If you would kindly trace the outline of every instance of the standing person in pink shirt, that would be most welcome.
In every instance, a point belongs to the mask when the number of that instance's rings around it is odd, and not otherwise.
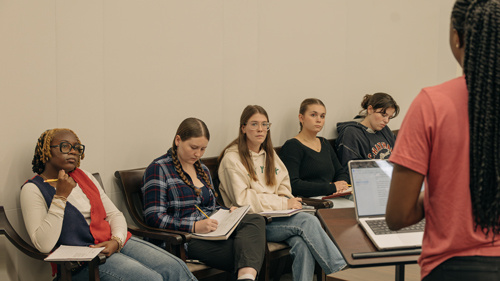
[[[453,7],[450,30],[450,46],[453,54],[464,70],[465,75],[437,86],[424,88],[413,102],[404,120],[390,159],[395,164],[387,207],[387,223],[391,229],[398,229],[416,223],[425,217],[426,224],[420,260],[422,280],[500,280],[500,117],[498,110],[500,99],[500,0],[458,0]],[[425,190],[421,192],[421,184],[426,181]]]

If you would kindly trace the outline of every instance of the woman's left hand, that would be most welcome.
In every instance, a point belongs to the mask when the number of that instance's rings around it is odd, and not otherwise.
[[[96,245],[90,245],[91,248],[96,248],[103,247],[105,248],[101,253],[105,254],[107,258],[108,257],[110,256],[114,253],[118,251],[119,245],[117,241],[115,240],[110,240],[98,244]]]

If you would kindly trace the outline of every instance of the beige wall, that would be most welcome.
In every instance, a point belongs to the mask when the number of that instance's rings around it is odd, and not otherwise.
[[[66,1],[0,0],[0,91],[1,95],[0,128],[0,204],[5,206],[12,221],[23,232],[19,207],[19,186],[32,175],[30,164],[36,139],[46,128],[69,127],[76,131],[87,148],[87,156],[81,165],[85,170],[102,173],[106,191],[120,208],[125,210],[112,176],[115,170],[145,166],[168,149],[178,124],[186,117],[195,116],[204,120],[211,131],[212,137],[206,156],[216,156],[226,144],[236,136],[239,116],[245,104],[258,104],[267,109],[271,119],[274,145],[279,145],[296,134],[298,127],[297,112],[300,101],[308,97],[319,97],[327,106],[327,123],[322,135],[328,138],[335,137],[335,122],[351,119],[358,112],[361,96],[381,90],[392,94],[402,107],[402,115],[390,123],[392,129],[398,128],[409,105],[421,87],[435,84],[455,76],[457,67],[448,49],[448,21],[453,0],[388,0],[242,1],[222,0],[200,1],[154,1],[106,0]],[[32,280],[37,273],[48,275],[48,266],[31,260],[14,249],[5,240],[0,251],[7,254],[7,266],[0,267],[0,280]]]

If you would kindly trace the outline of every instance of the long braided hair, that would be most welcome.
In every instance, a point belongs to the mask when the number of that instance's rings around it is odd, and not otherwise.
[[[186,119],[182,121],[177,130],[176,135],[178,135],[183,142],[191,138],[205,137],[210,141],[210,136],[209,131],[206,125],[202,120],[195,118],[191,117]],[[175,168],[181,179],[194,190],[197,196],[200,196],[201,189],[195,187],[192,181],[187,177],[182,168],[182,166],[178,158],[177,150],[177,146],[175,142],[175,136],[174,138],[171,151],[172,156],[172,160]],[[208,188],[211,189],[215,196],[218,194],[213,190],[209,176],[203,169],[201,165],[201,161],[199,160],[194,163],[197,175],[201,176],[205,182]]]
[[[469,102],[468,106],[470,130],[470,189],[475,229],[480,228],[487,238],[491,231],[493,238],[500,232],[500,116],[497,111],[500,100],[500,0],[458,0],[453,7],[451,22],[453,27],[458,33],[461,47],[465,47],[464,72],[469,94]]]
[[[52,157],[51,152],[51,148],[50,146],[52,141],[55,134],[62,131],[68,131],[72,133],[76,138],[79,144],[81,143],[77,135],[72,130],[65,128],[54,128],[56,129],[51,129],[44,131],[38,139],[35,149],[34,156],[32,162],[32,169],[34,173],[38,174],[42,174],[45,169],[45,165],[49,160]],[[76,163],[76,167],[80,167],[80,160],[84,159],[85,154],[81,154]]]

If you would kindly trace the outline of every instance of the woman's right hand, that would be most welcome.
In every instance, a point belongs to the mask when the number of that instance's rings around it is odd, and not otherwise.
[[[294,197],[296,198],[292,198],[288,199],[288,209],[302,209],[302,205],[301,203],[302,199],[298,197]]]
[[[69,196],[72,191],[75,186],[76,188],[76,183],[64,170],[60,170],[58,176],[58,180],[56,186],[56,195],[65,197],[66,198]]]
[[[335,186],[337,191],[333,194],[337,193],[341,193],[346,191],[349,187],[346,181],[336,181],[338,182],[334,182]]]
[[[195,222],[195,228],[194,226],[195,232],[196,233],[207,233],[212,232],[216,230],[218,226],[218,221],[214,219],[206,219],[199,221]]]

